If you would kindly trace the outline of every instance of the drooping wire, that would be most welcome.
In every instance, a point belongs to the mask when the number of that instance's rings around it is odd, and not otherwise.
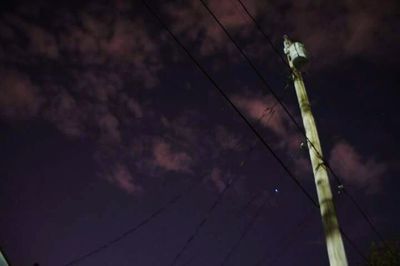
[[[187,190],[178,194],[173,197],[163,205],[149,215],[136,225],[120,234],[120,235],[110,240],[105,243],[82,255],[72,260],[67,263],[63,264],[65,266],[69,266],[77,264],[94,255],[106,249],[132,234],[134,233],[157,217],[165,211],[170,207],[175,204],[183,197],[193,191],[199,183],[203,182],[204,176],[191,185]]]
[[[287,67],[290,72],[292,72],[292,70],[290,66],[286,60],[281,54],[272,41],[268,34],[263,30],[261,26],[256,20],[254,16],[250,13],[248,9],[241,0],[237,0],[240,5],[245,12],[250,18],[257,29],[262,35],[266,40],[272,49],[277,55],[280,59],[283,64]]]
[[[148,5],[146,1],[142,0],[142,2],[149,11],[158,21],[180,47],[184,50],[187,55],[197,67],[207,78],[218,91],[221,95],[235,111],[243,120],[246,124],[261,142],[278,162],[281,166],[288,174],[292,180],[306,196],[318,210],[319,208],[319,203],[315,201],[313,197],[308,192],[301,184],[298,179],[294,176],[288,168],[272,149],[269,145],[264,139],[252,125],[249,121],[240,111],[236,106],[214,80],[197,60],[193,56],[189,51],[180,41],[175,35],[152,8]],[[283,104],[282,106],[285,110],[286,107]],[[345,234],[342,230],[342,234],[345,235]],[[203,4],[205,3],[201,0]],[[347,235],[346,238],[351,239],[347,237]]]
[[[187,239],[180,251],[176,254],[171,264],[169,265],[176,265],[179,259],[194,240],[200,232],[202,228],[207,222],[211,216],[212,213],[222,201],[226,193],[233,184],[238,180],[239,176],[237,175],[229,179],[227,183],[216,199],[207,211],[205,215],[195,228],[193,232]],[[277,106],[276,103],[270,107],[266,107],[260,117],[256,121],[258,125],[266,115],[270,114],[266,121],[267,122],[273,116],[275,107]],[[241,164],[240,166],[243,166],[246,159],[247,159],[254,148],[254,144],[247,152],[245,156],[245,160]],[[288,83],[285,87],[284,93],[286,92],[288,85]],[[241,141],[238,141],[237,144],[238,146]]]
[[[268,260],[268,253],[266,253],[259,259],[257,261],[254,265],[255,266],[268,265],[276,265],[276,262],[286,253],[289,248],[294,242],[296,237],[304,230],[306,225],[309,223],[313,209],[309,209],[309,210],[303,217],[291,230],[278,240],[278,243],[282,243],[283,247],[269,260]]]
[[[157,13],[149,6],[147,2],[143,0],[142,2],[148,10],[157,20],[162,26],[182,49],[197,67],[206,77],[210,81],[214,87],[242,119],[260,141],[271,154],[278,162],[281,166],[287,173],[291,179],[299,188],[311,202],[315,207],[319,209],[319,205],[311,195],[289,169],[278,155],[274,151],[271,147],[250,122],[241,112],[225,93],[219,86],[216,82],[208,73],[204,68],[194,57],[189,51],[163,21]],[[174,265],[176,261],[181,255],[181,250],[175,257],[172,265]],[[193,235],[186,241],[191,243]],[[203,221],[198,225],[201,226]],[[186,247],[186,243],[184,247]]]
[[[120,235],[98,247],[72,260],[63,266],[67,266],[74,265],[100,252],[114,244],[115,244],[124,238],[132,234],[158,216],[167,209],[167,208],[176,203],[183,197],[191,192],[197,185],[203,181],[206,176],[200,179],[191,186],[188,190],[173,197],[164,205],[155,211],[150,215],[135,226],[122,233]],[[260,123],[263,118],[269,113],[272,117],[274,113],[273,111],[276,106],[276,103],[270,107],[266,107],[263,112],[261,116],[257,119],[257,123]],[[248,158],[250,152],[251,154],[251,149],[249,149],[245,157]],[[241,141],[238,141],[237,144],[238,146]],[[284,86],[287,87],[288,85]]]
[[[224,188],[220,193],[218,197],[211,206],[207,212],[205,216],[196,227],[194,231],[190,237],[187,240],[185,244],[179,253],[175,256],[174,260],[171,265],[175,265],[175,264],[183,254],[190,244],[196,237],[199,233],[201,229],[207,222],[211,215],[211,214],[218,205],[221,202],[229,188],[235,183],[239,176],[235,176],[228,180],[227,184]],[[267,120],[267,121],[272,117],[274,113],[274,108],[276,107],[276,103],[274,105],[270,107],[266,107],[262,113],[262,115],[255,122],[260,123],[264,117],[268,114],[270,114],[270,115]],[[243,166],[246,159],[248,158],[254,147],[254,144],[247,152],[245,158],[245,159],[239,166]],[[238,141],[237,144],[238,146],[241,141]]]
[[[310,145],[316,152],[319,157],[326,167],[330,166],[323,158],[312,142],[309,140],[303,128],[299,124],[294,117],[283,103],[276,93],[269,84],[263,76],[258,69],[238,44],[224,26],[207,5],[204,0],[200,0],[200,1],[204,7],[214,19],[219,26],[222,30],[227,36],[237,49],[253,70],[264,85],[273,96],[279,103],[288,116],[292,121],[308,142]],[[341,180],[336,176],[337,180]],[[345,237],[349,239],[348,236]]]
[[[223,260],[220,265],[223,266],[228,262],[230,258],[240,245],[240,244],[249,232],[250,232],[261,213],[266,205],[270,199],[266,194],[262,203],[256,210],[250,221],[242,232],[240,236],[228,252],[224,257]]]
[[[316,152],[318,156],[323,162],[324,164],[328,164],[323,158],[323,157],[315,147],[313,143],[308,138],[303,127],[299,124],[283,102],[268,82],[263,76],[260,72],[256,66],[246,54],[243,50],[224,26],[205,2],[204,0],[200,0],[200,1],[204,7],[212,17],[228,38],[234,45],[242,56],[246,61],[265,87],[271,94],[282,108],[289,118],[307,141],[310,145]]]
[[[289,175],[289,176],[293,181],[302,191],[306,196],[315,206],[319,207],[319,205],[314,199],[312,195],[302,186],[300,182],[289,169],[266,141],[254,127],[250,122],[242,113],[238,108],[230,99],[227,95],[219,86],[216,82],[208,73],[204,68],[194,57],[169,28],[152,8],[148,5],[146,1],[142,0],[144,4],[149,11],[158,21],[180,47],[184,50],[187,55],[202,73],[211,83],[239,116],[271,154],[278,162],[281,166]]]
[[[365,220],[369,225],[372,230],[377,236],[382,243],[387,246],[383,237],[367,214],[366,212],[356,200],[347,190],[343,185],[342,181],[329,164],[318,151],[310,140],[306,137],[308,142],[309,142],[327,168],[332,174],[336,181],[338,186],[343,192],[350,200]],[[246,6],[241,0],[237,0],[240,5],[256,27],[257,29],[269,44],[272,49],[280,59],[285,66],[292,72],[291,67],[273,43],[269,35],[265,32],[261,26],[250,12]]]
[[[104,250],[120,241],[124,238],[136,232],[142,227],[147,224],[152,220],[157,217],[169,207],[174,204],[187,194],[189,194],[194,189],[197,184],[201,183],[204,179],[204,177],[193,184],[188,190],[173,197],[164,205],[145,218],[139,223],[135,226],[122,233],[118,236],[114,238],[86,253],[74,259],[63,265],[64,266],[68,266],[77,264],[98,253]],[[277,104],[276,102],[270,107],[266,107],[263,111],[261,115],[256,121],[256,123],[260,123],[262,119],[264,119],[267,114],[271,116],[266,120],[266,124],[274,114]],[[283,89],[282,98],[284,97],[289,85],[288,82]],[[248,151],[245,158],[248,158],[248,155],[253,151],[255,144]],[[244,138],[237,142],[239,144]],[[246,159],[240,164],[243,165]]]
[[[234,177],[229,180],[223,189],[219,194],[217,198],[210,207],[207,211],[205,215],[195,228],[195,229],[192,234],[188,237],[183,246],[179,251],[174,257],[172,262],[168,265],[174,266],[172,265],[175,265],[186,250],[199,233],[203,226],[206,224],[212,213],[216,208],[222,200],[224,196],[229,189],[235,182],[239,177],[239,175],[235,175]]]

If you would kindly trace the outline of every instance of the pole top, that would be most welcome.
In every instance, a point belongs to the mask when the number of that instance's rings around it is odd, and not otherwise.
[[[284,41],[284,53],[287,55],[289,63],[290,63],[296,68],[299,70],[304,67],[304,66],[308,61],[308,56],[303,44],[299,42],[292,42],[287,35],[283,35]]]

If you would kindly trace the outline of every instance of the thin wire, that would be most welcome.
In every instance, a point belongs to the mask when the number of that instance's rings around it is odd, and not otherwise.
[[[142,227],[147,224],[158,216],[165,211],[171,206],[178,202],[184,195],[189,194],[195,188],[197,184],[203,182],[204,176],[191,185],[187,190],[173,197],[165,204],[159,208],[147,217],[143,219],[140,223],[129,229],[113,239],[81,256],[72,260],[63,266],[68,266],[76,264],[94,255],[115,244],[123,239],[139,230]]]
[[[175,256],[173,260],[170,265],[172,266],[175,265],[186,250],[199,233],[203,226],[206,224],[212,213],[216,208],[222,200],[224,196],[229,189],[235,182],[238,178],[240,176],[236,175],[228,181],[224,188],[220,193],[217,198],[210,207],[201,221],[198,223],[193,232],[187,239],[184,245],[183,246]]]
[[[292,180],[312,203],[313,205],[319,209],[319,204],[314,199],[311,195],[294,175],[266,141],[260,134],[253,126],[250,122],[241,112],[225,93],[219,86],[216,82],[208,73],[204,68],[194,57],[169,28],[163,21],[155,11],[148,5],[146,1],[142,0],[142,2],[148,10],[157,20],[169,34],[180,47],[184,50],[187,55],[197,67],[206,77],[218,91],[221,95],[236,112],[242,119],[255,135],[267,149],[271,154],[278,162],[281,166],[287,173]],[[175,265],[176,262],[193,239],[204,223],[205,223],[206,219],[203,219],[201,223],[196,227],[195,233],[190,236],[183,247],[174,258],[174,259],[171,265]],[[214,202],[210,209],[214,209],[219,202]],[[230,185],[229,182],[224,191],[226,191],[226,188]]]
[[[236,217],[238,217],[244,213],[247,208],[263,193],[266,192],[263,190],[261,191],[259,191],[253,194],[250,198],[237,212]]]
[[[266,107],[263,111],[262,115],[255,121],[256,126],[257,125],[261,124],[261,122],[266,116],[267,115],[271,115],[264,121],[266,122],[263,123],[268,124],[276,112],[275,113],[275,109],[277,106],[278,102],[274,101],[276,102],[270,107]],[[241,166],[243,166],[249,158],[250,153],[254,150],[257,145],[257,140],[255,140],[252,146],[249,147],[248,153],[244,160],[241,162]],[[289,83],[286,83],[283,89],[282,96],[281,94],[281,98],[282,100],[284,96],[285,97],[288,91]],[[237,142],[239,142],[243,141],[246,136],[244,134],[242,138],[242,139]]]
[[[118,242],[124,238],[138,230],[141,227],[148,223],[155,218],[160,214],[167,209],[167,207],[174,204],[185,195],[194,189],[194,187],[204,179],[204,177],[199,180],[200,181],[194,183],[189,189],[189,190],[176,196],[172,198],[164,205],[151,214],[150,216],[146,218],[136,226],[124,232],[119,236],[98,247],[79,257],[71,261],[63,266],[68,266],[76,264],[98,253],[112,245]],[[266,111],[270,110],[269,114],[273,115],[274,114],[273,110],[276,106],[276,104],[270,107],[267,107],[257,121],[258,124],[265,117],[267,113]],[[251,148],[246,155],[245,158],[248,158],[248,156],[251,151]],[[285,88],[288,86],[287,84]]]
[[[368,260],[367,258],[357,246],[353,240],[346,234],[344,233],[343,229],[340,228],[340,232],[341,232],[344,238],[353,248],[366,263],[369,264]]]
[[[277,261],[287,252],[292,244],[293,244],[297,237],[305,228],[310,222],[309,218],[310,219],[312,218],[311,213],[314,209],[309,209],[308,211],[303,217],[285,236],[286,237],[281,237],[278,241],[278,243],[282,243],[283,247],[279,250],[276,252],[275,256],[273,256],[271,260],[270,258],[266,264],[265,262],[267,261],[268,257],[268,253],[264,254],[254,265],[255,266],[266,265],[276,265]],[[338,207],[341,203],[341,201],[338,201]]]
[[[207,5],[204,0],[200,0],[200,1],[204,7],[214,19],[219,26],[231,41],[256,74],[265,86],[273,96],[279,103],[285,112],[307,140],[318,155],[322,161],[327,167],[329,166],[317,149],[316,149],[314,145],[308,138],[304,130],[297,122],[293,116],[289,111],[263,76],[258,69],[242,49],[223,25]],[[339,181],[341,180],[336,176],[335,178]]]
[[[251,19],[258,30],[267,41],[273,50],[281,60],[284,65],[288,67],[288,68],[293,74],[291,67],[278,50],[273,43],[270,37],[265,32],[261,26],[257,21],[254,16],[250,13],[248,9],[241,0],[237,0],[245,12]],[[367,214],[360,205],[350,193],[345,189],[343,189],[344,194],[349,197],[350,201],[354,204],[356,208],[362,216],[367,222],[372,230],[378,237],[381,242],[386,246],[387,246],[383,237],[375,226],[372,221]],[[320,158],[334,177],[339,186],[343,184],[342,180],[339,177],[331,167],[327,161],[321,155],[310,140],[306,137],[308,142],[309,142]]]
[[[292,180],[300,187],[303,192],[307,197],[314,205],[319,207],[319,205],[301,184],[297,178],[292,174],[288,168],[284,163],[277,155],[270,146],[260,134],[253,126],[250,122],[241,112],[214,80],[208,73],[193,56],[188,50],[177,38],[168,27],[161,19],[151,8],[144,0],[142,1],[150,12],[159,22],[171,36],[176,42],[186,53],[193,62],[198,68],[207,78],[218,91],[221,95],[236,112],[242,119],[255,135],[267,149],[278,162],[281,166],[289,175]]]
[[[312,216],[311,215],[311,211],[312,213],[313,209],[309,209],[309,212],[306,214],[304,216],[286,235],[285,233],[285,237],[281,237],[279,241],[277,242],[282,243],[283,241],[283,248],[280,249],[280,252],[277,252],[275,256],[271,259],[267,265],[275,265],[279,258],[281,258],[284,254],[294,242],[294,238],[304,230],[306,225],[308,224],[309,220]],[[268,258],[268,254],[266,253],[256,262],[254,266],[259,266],[264,264]]]
[[[204,7],[209,13],[234,45],[238,50],[243,57],[251,67],[256,74],[262,82],[264,85],[286,112],[296,124],[299,128],[302,128],[297,122],[293,116],[289,111],[277,94],[263,76],[258,69],[254,64],[249,58],[243,50],[233,38],[231,35],[227,30],[222,24],[220,21],[210,9],[204,0],[200,0],[200,1]]]
[[[301,184],[299,180],[295,177],[289,169],[260,134],[253,126],[248,119],[247,119],[219,86],[216,82],[208,73],[204,68],[193,56],[185,46],[184,46],[170,29],[152,9],[145,0],[142,0],[143,3],[149,11],[158,21],[170,35],[179,46],[184,50],[187,55],[218,91],[221,95],[228,103],[241,118],[250,129],[261,142],[278,162],[281,166],[289,175],[289,176],[294,182],[303,192],[306,196],[315,206],[319,207],[319,205],[314,199]]]
[[[283,102],[267,81],[263,76],[255,65],[246,54],[242,48],[238,44],[220,21],[208,6],[204,0],[200,0],[200,1],[204,7],[209,13],[234,45],[240,53],[256,74],[257,76],[262,82],[267,89],[272,95],[280,105],[301,133],[314,149],[321,160],[325,163],[325,162],[322,156],[311,141],[308,138],[302,126],[299,124]]]
[[[296,228],[289,233],[286,238],[286,240],[283,247],[280,252],[278,252],[268,263],[265,263],[268,255],[264,255],[254,266],[259,266],[264,264],[267,265],[276,265],[277,261],[280,259],[293,243],[294,242],[293,238],[306,228],[304,228],[309,222],[309,218],[312,218],[311,217],[308,213],[302,220],[302,221],[297,224]],[[344,233],[342,229],[340,229],[341,233],[343,234],[344,238],[352,247],[359,255],[368,265],[368,260],[367,258],[357,246],[354,242],[354,241],[349,238],[347,234]]]
[[[250,13],[248,9],[243,3],[241,0],[237,0],[245,12],[250,18],[255,25],[256,27],[262,35],[267,41],[271,47],[273,51],[277,54],[281,61],[288,69],[292,74],[292,70],[290,66],[286,60],[281,54],[277,48],[276,48],[271,39],[268,35],[269,34],[265,33],[261,26],[256,20],[254,16]]]
[[[267,89],[281,106],[290,119],[295,125],[297,129],[301,132],[304,137],[310,144],[324,164],[328,164],[327,163],[311,141],[310,141],[305,132],[303,127],[298,123],[294,117],[280,98],[277,94],[272,88],[271,86],[263,76],[255,65],[238,44],[220,21],[208,6],[204,0],[200,0],[200,1],[204,7],[209,13],[234,45],[240,53],[256,74],[257,76],[262,82]]]
[[[118,242],[129,235],[132,234],[143,226],[150,222],[151,220],[155,218],[169,207],[169,206],[174,204],[185,195],[194,188],[197,182],[190,187],[189,191],[179,194],[172,198],[164,205],[158,209],[140,223],[134,227],[124,232],[119,236],[92,250],[87,253],[82,255],[79,257],[72,260],[63,266],[68,266],[76,264],[98,253],[112,245]],[[277,105],[276,101],[271,107],[266,107],[263,111],[262,115],[256,120],[256,123],[260,123],[263,118],[267,115],[272,115],[266,120],[266,124],[274,114],[274,109]],[[290,83],[287,83],[283,89],[282,98],[284,97],[288,87]],[[248,156],[254,148],[254,146],[247,151],[245,158],[248,158]],[[201,182],[204,178],[204,177],[198,181]],[[240,143],[244,138],[243,138],[237,143]],[[243,161],[241,165],[244,165]]]
[[[240,245],[240,244],[249,232],[250,232],[261,213],[264,208],[268,202],[269,198],[266,194],[265,198],[262,203],[256,210],[256,211],[244,230],[241,234],[239,238],[231,248],[225,256],[223,260],[220,265],[223,266],[228,262],[230,258]]]
[[[237,181],[239,176],[234,176],[228,180],[227,184],[221,192],[217,198],[210,207],[204,217],[196,227],[193,233],[190,235],[181,249],[176,255],[172,261],[171,265],[175,265],[179,259],[184,253],[191,243],[197,236],[200,232],[201,228],[205,225],[211,216],[212,213],[220,203],[223,200],[224,196],[231,186]],[[269,120],[275,114],[274,109],[277,105],[275,101],[275,104],[270,107],[265,108],[262,114],[256,121],[258,125],[266,115],[270,114],[266,121],[266,124]],[[247,152],[245,156],[246,159],[242,162],[240,166],[244,166],[244,161],[247,159],[254,148],[254,144]],[[284,88],[284,94],[287,90],[288,84],[286,84]],[[239,145],[240,141],[236,144]]]

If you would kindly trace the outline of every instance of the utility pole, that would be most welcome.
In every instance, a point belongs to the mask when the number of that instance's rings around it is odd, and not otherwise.
[[[0,249],[0,266],[7,266],[9,265],[4,255],[2,253]]]
[[[347,266],[348,264],[340,231],[335,209],[327,171],[323,158],[321,146],[314,118],[311,109],[311,107],[305,87],[300,69],[308,61],[306,52],[302,43],[290,41],[287,36],[284,36],[284,51],[287,57],[292,72],[292,76],[298,100],[307,139],[307,143],[311,161],[316,187],[325,236],[330,266]]]

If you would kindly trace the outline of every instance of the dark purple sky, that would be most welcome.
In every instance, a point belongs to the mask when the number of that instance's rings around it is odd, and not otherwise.
[[[2,1],[0,15],[0,229],[0,246],[13,266],[33,265],[37,261],[43,266],[62,266],[114,238],[143,220],[173,197],[195,184],[195,188],[137,232],[75,265],[169,265],[230,179],[237,179],[176,265],[219,265],[266,197],[267,203],[251,230],[226,265],[253,265],[264,256],[264,265],[328,265],[320,216],[304,195],[196,67],[142,5],[116,1],[70,1],[66,3],[51,1]],[[243,1],[281,51],[283,34],[304,42],[310,54],[310,62],[304,76],[318,125],[324,152],[328,161],[386,239],[400,238],[399,193],[400,155],[397,138],[400,134],[398,118],[399,79],[398,70],[399,22],[395,18],[399,11],[396,1],[336,1],[328,4],[316,1]],[[199,1],[148,1],[240,109],[251,121],[312,195],[316,195],[307,153],[299,148],[302,138],[280,106],[257,123],[265,108],[273,106],[275,101]],[[288,76],[288,71],[235,0],[212,0],[207,3],[261,71],[278,95],[282,95]],[[334,190],[339,220],[344,230],[365,255],[376,236],[349,200]],[[296,118],[300,119],[293,86],[289,85],[283,100]],[[350,265],[362,265],[362,260],[351,246],[345,243]]]

